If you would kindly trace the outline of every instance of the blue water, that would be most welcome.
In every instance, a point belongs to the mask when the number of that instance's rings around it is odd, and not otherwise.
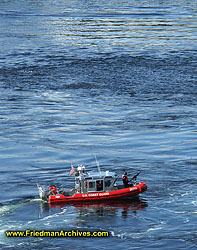
[[[197,1],[116,0],[112,1],[100,0],[42,1],[18,0],[2,1],[0,3],[0,184],[1,188],[0,203],[0,249],[88,249],[92,250],[111,249],[196,249],[197,241],[196,235],[197,202],[196,198],[197,180],[197,71],[196,37],[197,33]],[[102,170],[116,171],[120,176],[126,169],[130,177],[141,169],[139,180],[147,183],[148,191],[140,196],[140,200],[106,204],[78,205],[65,205],[61,207],[51,207],[39,200],[36,183],[48,185],[53,184],[64,185],[65,189],[73,188],[73,177],[69,176],[70,165],[85,164],[88,171],[95,169],[94,154],[96,154]],[[25,229],[46,230],[65,230],[110,231],[111,237],[105,238],[6,238],[5,230],[27,230]]]

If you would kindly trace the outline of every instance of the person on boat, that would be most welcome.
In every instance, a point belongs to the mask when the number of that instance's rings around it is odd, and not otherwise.
[[[129,181],[127,176],[127,172],[123,172],[125,173],[122,175],[122,180],[124,184],[125,187],[129,187]]]
[[[101,182],[99,181],[96,182],[97,186],[97,191],[99,191],[103,190],[103,186]]]

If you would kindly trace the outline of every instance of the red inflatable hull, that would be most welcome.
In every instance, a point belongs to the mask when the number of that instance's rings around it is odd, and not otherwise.
[[[49,196],[49,203],[71,202],[79,201],[81,202],[84,201],[92,201],[107,200],[111,200],[125,198],[130,198],[135,197],[139,194],[144,192],[147,190],[147,186],[146,183],[142,182],[135,186],[121,189],[119,189],[112,191],[103,192],[83,193],[75,194],[72,196],[57,195],[53,195]]]

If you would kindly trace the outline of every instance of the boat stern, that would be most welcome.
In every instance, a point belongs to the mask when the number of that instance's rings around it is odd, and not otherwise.
[[[38,184],[37,185],[37,186],[40,198],[43,200],[48,201],[48,199],[49,195],[48,190],[47,190],[43,187]]]

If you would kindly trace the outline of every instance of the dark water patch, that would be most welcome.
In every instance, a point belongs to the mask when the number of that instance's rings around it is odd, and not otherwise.
[[[101,13],[95,12],[91,12],[83,13],[79,12],[73,13],[49,13],[43,14],[45,13],[40,14],[36,13],[25,13],[13,11],[8,11],[10,12],[0,12],[0,15],[7,16],[12,17],[10,18],[25,17],[64,17],[75,18],[73,17],[82,18],[118,18],[124,18],[137,17],[156,16],[162,16],[166,14],[164,13],[153,12],[133,13],[123,13],[119,12],[115,13],[111,13],[99,12]]]
[[[100,89],[101,93],[106,90],[114,93],[131,95],[131,97],[142,98],[150,100],[159,100],[160,98],[176,102],[177,104],[185,102],[190,103],[195,102],[196,98],[195,69],[195,63],[191,63],[185,64],[174,58],[175,61],[179,61],[179,65],[173,63],[173,59],[166,59],[135,57],[129,57],[125,56],[119,58],[80,60],[64,63],[64,57],[60,58],[61,66],[52,65],[53,61],[50,59],[50,66],[45,66],[27,67],[11,69],[1,69],[1,77],[2,87],[7,88],[12,88],[24,90],[29,90],[29,89],[37,91],[41,89],[45,90],[50,89],[55,91],[68,89],[75,90],[88,90],[93,91],[92,94],[95,95]]]

